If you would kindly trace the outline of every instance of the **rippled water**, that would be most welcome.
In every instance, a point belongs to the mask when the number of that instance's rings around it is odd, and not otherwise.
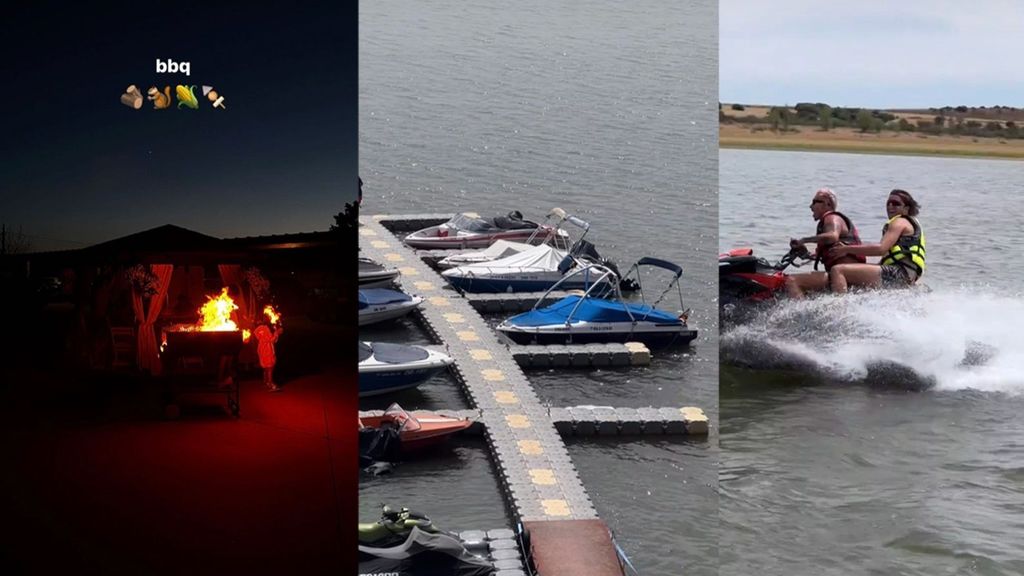
[[[839,193],[840,209],[853,218],[866,241],[877,241],[884,218],[884,202],[889,188],[906,188],[923,204],[921,219],[928,241],[927,293],[866,294],[782,304],[749,325],[722,334],[720,511],[722,574],[1024,574],[1020,535],[1024,526],[1024,422],[1024,347],[1015,331],[1024,319],[1024,298],[1020,296],[1021,262],[1008,255],[1019,248],[1022,233],[1014,215],[1022,209],[1016,188],[1024,175],[1024,163],[998,161],[725,150],[721,151],[721,249],[748,244],[771,259],[784,253],[788,237],[809,234],[814,225],[806,205],[817,187],[828,184]]]
[[[627,4],[598,0],[558,4],[530,0],[502,5],[491,2],[421,2],[405,1],[361,3],[360,12],[360,171],[364,184],[364,213],[476,212],[493,215],[516,209],[537,220],[557,205],[588,220],[596,248],[624,268],[645,254],[668,259],[684,267],[683,294],[701,336],[692,348],[659,357],[648,369],[528,373],[543,399],[557,405],[701,406],[717,425],[718,379],[717,318],[714,255],[717,251],[717,4],[713,2],[664,3],[647,0]],[[715,436],[711,440],[691,443],[574,443],[570,450],[595,505],[644,575],[678,574],[680,566],[695,567],[695,573],[711,573],[717,518]],[[463,506],[467,496],[431,485],[378,479],[361,487],[361,514],[368,516],[367,503],[395,494],[426,501],[439,524],[452,517],[459,525],[493,526],[492,508]],[[472,483],[484,494],[499,493],[492,472],[472,476],[452,475],[452,481]],[[422,405],[432,408],[447,400],[435,389]],[[637,461],[661,473],[636,475]],[[647,492],[676,498],[648,498]],[[443,460],[435,471],[445,473]]]

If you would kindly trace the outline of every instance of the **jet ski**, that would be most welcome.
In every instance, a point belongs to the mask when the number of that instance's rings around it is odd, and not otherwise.
[[[359,396],[364,397],[389,393],[416,387],[424,381],[441,372],[454,363],[453,359],[442,353],[419,346],[374,342],[359,342]]]
[[[464,430],[473,425],[469,418],[456,418],[434,413],[423,412],[413,415],[403,409],[395,402],[389,406],[382,416],[359,417],[361,438],[364,431],[382,431],[388,428],[397,431],[402,453],[407,453],[437,445],[446,441],[455,434]]]
[[[592,264],[579,268],[573,274],[588,274],[596,279],[582,295],[570,295],[544,308],[538,308],[543,296],[530,312],[510,317],[495,328],[514,342],[520,344],[561,344],[576,343],[641,342],[653,348],[658,348],[676,344],[687,344],[696,338],[698,332],[687,325],[689,310],[676,314],[655,308],[673,287],[677,288],[682,308],[682,294],[678,284],[682,271],[680,267],[668,261],[646,257],[640,259],[630,270],[627,277],[636,272],[636,285],[641,299],[641,303],[627,303],[623,300],[616,274],[604,265]],[[640,270],[644,265],[669,270],[673,276],[667,287],[651,305],[646,304],[640,277]],[[568,275],[546,291],[545,296],[572,277]]]
[[[540,244],[546,244],[563,251],[571,250],[571,244],[568,235],[560,233],[562,224],[568,220],[574,225],[587,224],[583,221],[570,216],[563,209],[555,207],[549,212],[545,224],[554,220],[553,226],[539,226],[527,240],[521,241],[497,240],[486,248],[469,250],[455,253],[444,258],[437,263],[438,268],[444,270],[461,266],[495,261],[515,255]],[[537,238],[543,232],[543,238]]]
[[[804,247],[798,247],[791,250],[774,263],[755,255],[751,248],[738,248],[719,255],[719,314],[723,325],[743,323],[760,310],[786,296],[785,285],[788,276],[787,269],[800,267],[817,259]],[[906,289],[929,292],[931,290],[925,284],[917,283]]]
[[[423,299],[418,296],[411,296],[399,291],[382,288],[360,289],[358,293],[359,307],[359,326],[363,326],[395,319],[405,316],[422,303]]]
[[[470,553],[458,539],[445,533],[431,533],[414,526],[402,544],[385,548],[359,544],[359,576],[491,576],[497,572],[492,563]]]
[[[719,312],[723,321],[740,319],[767,302],[771,302],[785,294],[786,270],[791,267],[799,267],[815,259],[805,247],[790,249],[777,263],[772,263],[765,259],[755,256],[751,248],[738,248],[719,255]]]
[[[538,224],[524,219],[520,212],[513,211],[504,216],[499,216],[485,219],[465,214],[458,214],[445,223],[413,232],[403,240],[408,247],[423,249],[484,248],[498,240],[525,241],[533,238],[533,241],[539,243],[542,237],[533,233],[538,229],[543,227],[545,231],[554,229],[551,226]],[[555,229],[555,234],[568,235],[563,231]]]
[[[359,258],[358,280],[360,288],[364,288],[387,287],[392,285],[401,273],[396,269],[388,268],[368,258]]]

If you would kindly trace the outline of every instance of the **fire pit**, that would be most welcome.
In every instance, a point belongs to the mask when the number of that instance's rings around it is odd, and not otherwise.
[[[239,390],[234,371],[235,362],[248,337],[248,331],[239,329],[237,325],[231,318],[232,313],[238,308],[228,294],[228,289],[224,287],[219,295],[210,297],[199,311],[200,317],[196,324],[176,324],[165,327],[162,332],[160,356],[168,382],[179,392],[213,392],[226,394],[229,407],[233,415],[239,416]]]

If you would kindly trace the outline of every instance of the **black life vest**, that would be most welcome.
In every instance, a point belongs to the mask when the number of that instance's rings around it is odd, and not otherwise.
[[[816,246],[815,255],[818,262],[822,263],[827,271],[834,265],[837,258],[829,256],[829,251],[838,244],[851,245],[861,245],[862,243],[856,228],[850,219],[845,215],[837,211],[831,211],[824,214],[819,221],[817,227],[817,234],[824,234],[825,221],[828,216],[833,215],[837,215],[844,221],[846,228],[846,234],[840,234],[838,242],[830,244],[818,243]],[[848,255],[854,257],[859,263],[866,263],[866,257],[858,255]],[[817,261],[815,266],[817,269]]]

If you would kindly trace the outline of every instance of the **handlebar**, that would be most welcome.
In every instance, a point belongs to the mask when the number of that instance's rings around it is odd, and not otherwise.
[[[798,246],[789,250],[774,266],[775,269],[781,271],[791,266],[796,267],[800,267],[810,261],[816,260],[809,252],[805,246]]]

